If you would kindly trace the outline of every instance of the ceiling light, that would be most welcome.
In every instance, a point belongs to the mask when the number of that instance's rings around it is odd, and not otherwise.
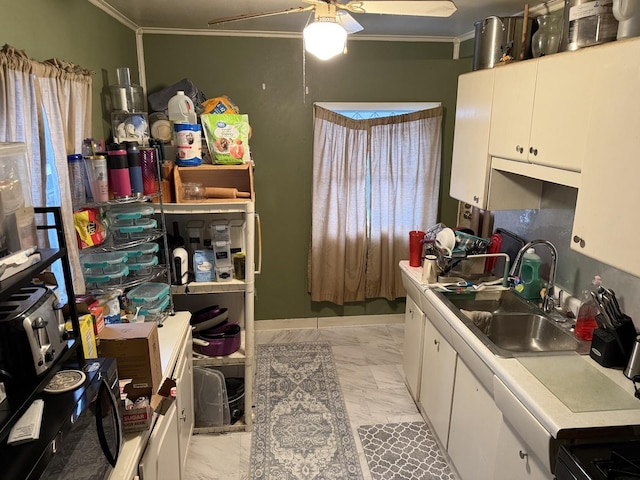
[[[305,48],[308,52],[323,60],[329,59],[344,52],[347,36],[347,32],[340,24],[336,23],[335,18],[321,18],[305,27],[303,33]]]

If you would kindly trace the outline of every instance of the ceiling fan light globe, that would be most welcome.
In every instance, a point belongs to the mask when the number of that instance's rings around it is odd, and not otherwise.
[[[314,55],[322,60],[326,60],[343,53],[346,45],[347,33],[343,27],[335,22],[327,21],[316,21],[305,27],[303,33],[305,48],[308,52]]]

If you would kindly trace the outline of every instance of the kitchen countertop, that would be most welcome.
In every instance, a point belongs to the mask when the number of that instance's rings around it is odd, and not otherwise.
[[[163,375],[163,379],[172,375],[186,332],[190,327],[191,314],[187,312],[176,312],[175,316],[169,316],[164,322],[162,327],[158,329],[158,333],[160,348],[160,355]],[[116,466],[109,477],[114,480],[129,480],[135,478],[137,474],[139,461],[144,451],[152,429],[144,431],[124,434],[124,442]]]
[[[640,426],[640,400],[635,399],[633,383],[625,377],[621,370],[601,367],[587,355],[567,354],[538,354],[526,357],[502,358],[493,354],[446,305],[439,294],[421,282],[422,267],[410,267],[407,261],[401,261],[400,268],[412,283],[412,297],[418,292],[442,315],[450,327],[450,331],[440,331],[461,355],[470,349],[510,391],[554,438],[560,438],[568,431],[601,427]],[[603,391],[609,398],[600,402],[588,397]],[[584,406],[579,400],[584,396]],[[588,382],[583,381],[585,376],[589,378]],[[460,345],[461,340],[466,345]]]

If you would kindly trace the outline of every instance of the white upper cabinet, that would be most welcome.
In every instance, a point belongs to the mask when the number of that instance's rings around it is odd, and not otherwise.
[[[486,196],[489,173],[488,148],[494,77],[494,69],[487,69],[459,76],[458,87],[450,191],[450,195],[455,198],[466,202],[476,207],[484,208],[486,204]]]
[[[640,190],[638,186],[640,159],[640,38],[633,38],[601,46],[600,64],[594,65],[592,74],[596,77],[600,90],[601,101],[594,102],[592,118],[585,130],[587,130],[586,155],[578,193],[571,245],[573,249],[633,275],[640,276],[640,260],[635,243],[629,239],[637,235],[637,228],[630,219],[637,218],[637,207],[640,203]]]
[[[530,60],[502,66],[496,68],[491,123],[491,131],[489,145],[490,156],[527,162],[536,77],[537,67],[537,61]]]
[[[567,52],[506,66],[496,69],[489,149],[491,156],[577,172],[581,171],[586,145],[587,125],[592,113],[593,100],[598,97],[596,77],[595,73],[602,51],[597,49],[586,49],[574,52]]]

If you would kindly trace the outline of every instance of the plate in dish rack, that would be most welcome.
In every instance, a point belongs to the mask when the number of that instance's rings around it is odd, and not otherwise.
[[[56,373],[44,390],[46,393],[64,393],[75,389],[84,383],[86,376],[84,372],[77,370],[63,370]]]

